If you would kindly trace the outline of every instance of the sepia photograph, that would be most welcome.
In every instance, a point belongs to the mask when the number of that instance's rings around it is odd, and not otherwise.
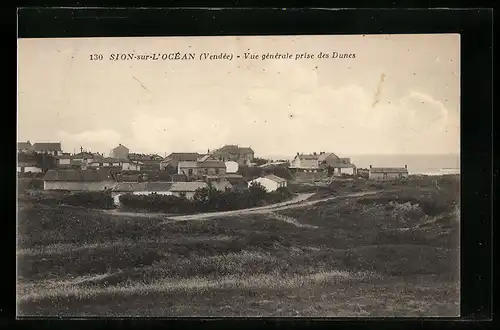
[[[17,189],[16,295],[18,316],[104,317],[460,317],[460,34],[369,35],[328,35],[48,38],[18,38]]]

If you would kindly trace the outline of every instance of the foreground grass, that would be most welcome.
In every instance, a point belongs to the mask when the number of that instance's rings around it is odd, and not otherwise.
[[[227,316],[452,316],[458,315],[458,220],[455,208],[443,208],[437,215],[418,204],[422,190],[410,186],[396,195],[387,193],[374,197],[331,201],[304,208],[282,211],[266,215],[249,215],[200,221],[165,222],[161,219],[139,217],[111,216],[102,212],[64,207],[55,209],[37,205],[21,205],[19,214],[18,275],[19,314],[36,315]],[[453,191],[448,185],[432,191],[437,199]],[[408,195],[416,198],[408,202]]]

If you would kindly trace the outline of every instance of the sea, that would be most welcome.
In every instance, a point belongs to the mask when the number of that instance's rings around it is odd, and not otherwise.
[[[410,155],[406,154],[379,154],[347,155],[339,154],[338,157],[349,157],[352,163],[356,165],[357,168],[363,168],[368,169],[371,165],[374,167],[404,167],[406,164],[410,175],[420,174],[425,175],[460,174],[460,154],[430,154],[426,155],[422,154],[414,154]],[[270,159],[292,159],[289,157],[284,157],[274,156]]]

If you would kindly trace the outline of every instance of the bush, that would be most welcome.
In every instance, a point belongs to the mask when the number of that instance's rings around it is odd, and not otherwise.
[[[103,192],[99,191],[91,192],[81,192],[59,191],[52,191],[49,193],[41,193],[33,195],[23,195],[22,201],[52,206],[63,205],[80,206],[90,208],[109,209],[114,208],[114,203],[110,192]]]
[[[97,208],[108,209],[114,208],[114,202],[110,192],[102,192],[84,192],[72,193],[63,197],[63,204],[93,208]]]
[[[424,192],[418,191],[406,191],[399,194],[391,194],[374,197],[364,197],[357,200],[357,203],[366,205],[375,204],[385,205],[387,209],[392,209],[393,204],[399,204],[418,205],[427,216],[434,216],[446,212],[453,211],[458,203],[458,195],[453,193],[436,191],[423,193]]]
[[[229,189],[225,191],[221,191],[211,188],[202,188],[197,190],[194,195],[192,200],[187,199],[184,195],[179,197],[168,195],[167,196],[154,194],[148,195],[139,195],[126,194],[120,196],[120,201],[124,207],[131,209],[138,209],[150,212],[158,212],[184,214],[217,211],[226,211],[247,208],[281,202],[287,199],[292,195],[287,188],[282,188],[268,194],[261,185],[256,184],[244,191],[232,191]]]

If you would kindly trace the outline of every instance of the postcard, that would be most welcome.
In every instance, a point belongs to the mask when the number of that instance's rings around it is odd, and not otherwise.
[[[460,36],[456,34],[400,34],[396,35],[327,35],[18,39],[17,250],[17,312],[18,316],[209,317],[451,317],[460,315]]]

